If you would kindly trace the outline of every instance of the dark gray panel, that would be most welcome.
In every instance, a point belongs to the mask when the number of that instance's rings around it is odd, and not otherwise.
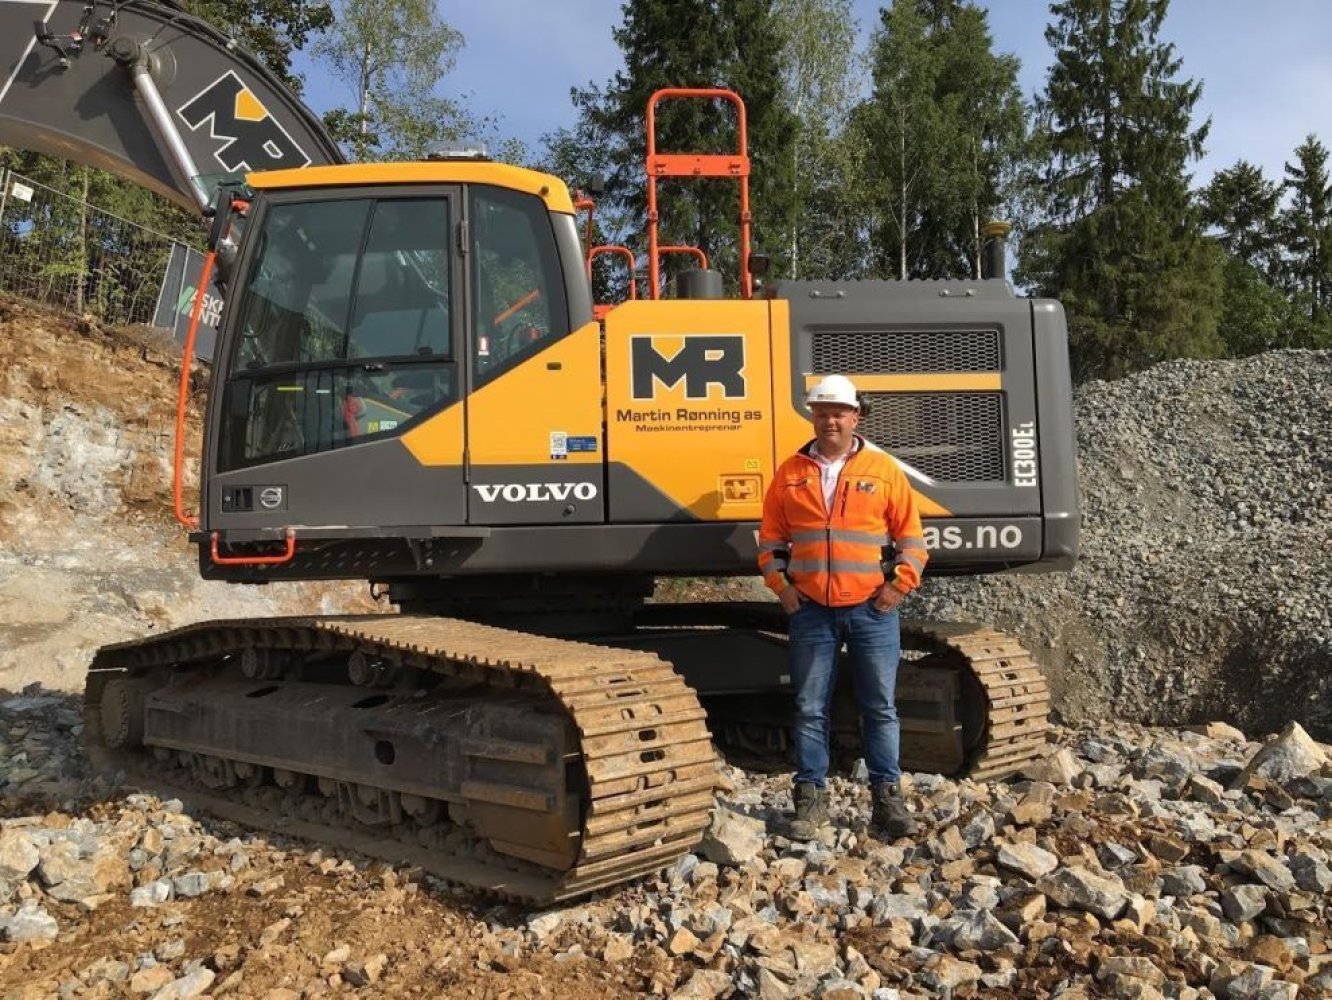
[[[428,467],[421,465],[398,438],[363,444],[211,476],[204,529],[259,528],[311,525],[382,526],[456,525],[465,524],[465,491],[462,466]],[[223,512],[224,490],[251,487],[256,498],[255,512]],[[269,512],[258,510],[258,495],[266,487],[281,487],[283,502]]]
[[[605,518],[605,495],[602,464],[571,465],[552,462],[540,465],[473,465],[470,470],[467,497],[469,523],[483,525],[529,524],[569,524],[602,523]]]
[[[1047,558],[1064,558],[1069,567],[1076,559],[1079,548],[1080,517],[1073,395],[1067,345],[1067,327],[1063,308],[1056,300],[1032,300],[1034,354],[1036,363],[1038,417],[1041,439],[1040,457],[1043,510],[1047,519]]]
[[[613,520],[618,524],[629,523],[686,523],[699,521],[696,517],[654,486],[631,468],[619,462],[611,462],[608,466],[608,489]]]
[[[581,573],[680,575],[757,575],[757,522],[709,523],[628,525],[496,526],[484,537],[425,537],[424,531],[412,530],[410,539],[385,538],[374,532],[344,541],[326,538],[303,540],[298,526],[296,558],[288,565],[256,569],[211,566],[205,553],[200,568],[206,577],[242,581],[266,579],[378,579],[461,576],[509,573]],[[1029,518],[927,520],[926,537],[934,543],[926,576],[999,571],[1033,565],[1042,556],[1042,520]],[[255,532],[226,537],[228,543],[254,542]]]
[[[116,17],[108,40],[98,47],[88,40],[76,54],[66,38],[82,26],[84,2],[69,0],[40,4],[4,0],[0,5],[0,72],[9,84],[0,97],[0,143],[84,162],[127,178],[195,210],[194,198],[164,160],[127,72],[106,54],[120,40],[140,42],[151,55],[152,77],[200,172],[204,175],[340,162],[343,158],[317,118],[287,91],[264,66],[239,49],[227,50],[229,40],[217,30],[169,4],[132,1],[115,5]],[[65,37],[69,66],[61,69],[59,53],[34,43],[33,21],[46,18],[52,34]],[[236,91],[246,87],[269,114],[256,121],[237,120],[234,113]],[[112,4],[97,4],[92,15],[93,24],[110,13]]]

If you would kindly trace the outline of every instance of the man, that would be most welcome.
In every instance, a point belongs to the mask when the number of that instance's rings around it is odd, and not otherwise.
[[[873,804],[872,824],[891,837],[909,836],[918,830],[900,794],[899,726],[894,698],[900,646],[897,606],[919,583],[928,557],[914,494],[900,466],[886,453],[856,433],[861,409],[853,383],[842,375],[828,375],[808,393],[815,438],[780,465],[766,494],[759,540],[759,566],[766,584],[777,594],[789,618],[790,666],[795,690],[795,815],[790,834],[797,839],[811,839],[828,821],[826,778],[829,760],[829,719],[839,650],[845,641],[851,656]]]

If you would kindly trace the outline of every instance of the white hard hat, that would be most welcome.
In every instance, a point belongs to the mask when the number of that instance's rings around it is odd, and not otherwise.
[[[840,404],[860,409],[855,387],[849,378],[838,374],[832,374],[824,377],[810,389],[806,399],[807,405],[812,406],[817,403]]]

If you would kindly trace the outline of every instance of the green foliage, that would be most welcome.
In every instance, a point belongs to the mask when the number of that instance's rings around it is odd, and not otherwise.
[[[1226,356],[1243,357],[1278,347],[1290,346],[1289,340],[1296,318],[1291,300],[1271,284],[1265,274],[1239,256],[1228,252],[1218,242],[1214,251],[1222,255],[1224,284],[1221,318],[1218,333],[1224,343]]]
[[[332,22],[332,10],[328,4],[303,0],[185,0],[182,5],[190,12],[218,28],[228,32],[259,58],[296,94],[301,93],[301,80],[292,73],[291,62],[293,53],[302,49],[311,34],[325,29]]]
[[[195,216],[109,173],[28,152],[7,149],[0,152],[0,164],[38,186],[30,202],[7,197],[0,236],[7,290],[81,314],[90,314],[110,322],[149,321],[172,241],[198,245],[204,235]]]
[[[1332,308],[1332,186],[1329,182],[1328,149],[1311,134],[1295,151],[1295,163],[1285,163],[1284,189],[1291,195],[1290,205],[1282,214],[1281,223],[1288,259],[1283,272],[1288,287],[1303,302],[1310,325],[1310,335],[1314,336]]]
[[[623,21],[612,33],[624,54],[625,66],[605,84],[572,91],[581,120],[574,130],[547,136],[547,158],[583,168],[598,166],[608,179],[604,219],[622,222],[616,241],[646,248],[646,195],[643,175],[646,150],[645,110],[651,93],[665,87],[728,87],[739,92],[746,102],[750,154],[753,166],[751,190],[755,244],[773,253],[775,272],[785,267],[784,239],[792,224],[794,204],[790,150],[795,122],[781,95],[781,42],[771,0],[626,0]],[[666,180],[658,184],[661,243],[699,247],[708,255],[711,265],[733,280],[738,273],[738,198],[735,184],[726,180]],[[668,100],[658,105],[656,139],[659,152],[727,153],[736,150],[737,122],[729,103],[694,100]],[[576,137],[594,137],[602,141],[594,152],[572,153],[567,144]],[[680,258],[666,257],[662,270],[668,277],[687,265]]]
[[[1014,56],[994,54],[985,10],[960,0],[926,0],[916,3],[898,3],[881,12],[881,25],[871,44],[872,96],[856,109],[852,126],[859,146],[867,151],[864,167],[865,200],[870,222],[874,273],[900,278],[963,278],[979,276],[982,242],[981,227],[988,219],[1013,215],[1020,191],[1020,165],[1025,154],[1026,125],[1017,78],[1019,64]]]
[[[1222,310],[1222,262],[1203,241],[1199,214],[1189,198],[1187,164],[1201,155],[1209,123],[1193,128],[1191,112],[1201,93],[1200,83],[1175,79],[1182,66],[1171,44],[1158,40],[1169,0],[1067,0],[1050,5],[1055,18],[1045,33],[1057,56],[1037,105],[1038,178],[1042,196],[1042,218],[1024,248],[1022,277],[1043,294],[1061,298],[1069,315],[1071,351],[1079,376],[1115,376],[1173,357],[1211,357],[1225,350],[1217,332]]]
[[[1279,249],[1281,236],[1278,225],[1278,209],[1281,193],[1278,186],[1264,177],[1261,169],[1241,159],[1234,166],[1218,172],[1201,192],[1202,222],[1219,231],[1218,240],[1226,252],[1251,268],[1265,275],[1275,275],[1279,265]]]
[[[335,109],[324,116],[325,126],[353,160],[421,158],[437,143],[477,136],[484,123],[473,117],[457,102],[437,93],[438,84],[451,69],[464,38],[440,18],[433,0],[335,0],[331,25],[313,48],[349,90],[353,99],[351,107]]]
[[[790,278],[829,279],[856,276],[864,270],[862,242],[853,237],[860,230],[857,184],[858,168],[862,160],[847,133],[860,67],[855,52],[856,25],[850,0],[776,0],[772,10],[783,50],[783,99],[791,112],[794,134],[790,145],[792,214],[783,249]]]

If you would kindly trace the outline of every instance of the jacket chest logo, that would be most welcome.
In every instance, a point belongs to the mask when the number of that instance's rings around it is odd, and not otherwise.
[[[875,482],[862,480],[855,483],[855,488],[856,492],[861,493],[871,494],[875,492]]]

